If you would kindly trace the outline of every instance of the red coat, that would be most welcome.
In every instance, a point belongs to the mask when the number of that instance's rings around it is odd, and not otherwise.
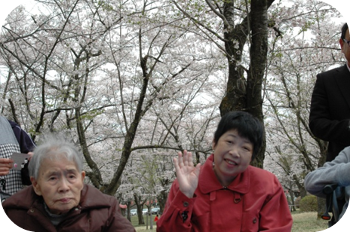
[[[157,221],[157,232],[188,232],[192,231],[205,232],[251,232],[261,231],[290,232],[292,227],[292,218],[284,192],[277,178],[270,172],[251,166],[248,167],[246,171],[237,176],[233,182],[225,189],[221,186],[212,168],[213,156],[212,154],[202,167],[199,178],[198,186],[195,192],[194,198],[188,198],[179,191],[179,186],[176,179],[172,185],[162,217]]]
[[[43,199],[34,193],[32,185],[8,198],[3,203],[3,207],[7,215],[14,223],[20,227],[30,231],[41,232],[70,232],[74,231],[95,232],[99,231],[124,232],[134,232],[135,230],[129,221],[121,215],[118,202],[114,197],[102,193],[97,189],[89,185],[85,185],[82,191],[80,204],[69,212],[64,220],[56,227],[51,222],[48,217],[43,205]]]

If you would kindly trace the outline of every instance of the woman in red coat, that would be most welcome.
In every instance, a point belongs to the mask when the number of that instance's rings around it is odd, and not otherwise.
[[[174,162],[177,176],[170,190],[163,215],[157,222],[157,232],[164,232],[179,231],[184,232],[196,231],[200,232],[267,231],[290,232],[292,227],[292,220],[287,201],[280,183],[272,173],[249,165],[261,147],[263,135],[263,127],[259,120],[244,112],[230,112],[222,118],[215,133],[213,143],[213,153],[206,161],[203,166],[199,164],[194,167],[191,152],[178,153],[178,159],[174,158]]]

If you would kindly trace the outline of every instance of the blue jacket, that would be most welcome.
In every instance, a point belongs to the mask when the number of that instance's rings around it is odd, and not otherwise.
[[[350,167],[350,147],[346,147],[346,148],[342,150],[336,158],[330,162],[326,162],[323,166],[309,173],[305,178],[304,184],[306,190],[310,193],[319,197],[326,197],[323,192],[324,187],[329,184],[337,184],[338,186],[345,187],[345,204],[343,207],[340,217],[344,215],[349,203],[350,189],[350,177],[349,173]]]
[[[22,129],[18,124],[10,120],[8,120],[11,126],[16,137],[20,147],[21,153],[27,153],[33,151],[35,147],[35,144],[27,132]]]

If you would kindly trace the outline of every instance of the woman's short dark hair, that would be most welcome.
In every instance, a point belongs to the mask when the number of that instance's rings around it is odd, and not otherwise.
[[[253,149],[252,160],[253,160],[261,148],[264,134],[264,129],[263,125],[257,118],[246,112],[240,111],[233,111],[224,115],[221,119],[219,123],[216,131],[214,135],[214,143],[217,144],[221,136],[228,131],[233,129],[237,130],[238,134],[243,137],[249,140],[253,145]]]
[[[345,39],[346,31],[348,30],[348,26],[346,22],[342,27],[341,32],[341,39]]]

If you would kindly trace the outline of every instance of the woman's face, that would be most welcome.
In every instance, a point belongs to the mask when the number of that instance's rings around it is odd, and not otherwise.
[[[221,136],[216,145],[213,141],[214,157],[214,161],[215,165],[214,170],[218,179],[223,186],[228,186],[235,178],[239,174],[245,171],[249,165],[252,157],[253,151],[253,145],[247,138],[241,137],[236,129],[233,129],[228,131]]]
[[[74,161],[68,160],[62,156],[60,158],[50,159],[44,159],[40,166],[38,178],[36,181],[33,177],[31,177],[32,183],[36,194],[42,196],[51,213],[56,214],[62,214],[67,212],[80,203],[81,190],[83,189],[83,181],[85,176],[85,172],[79,172],[77,167]]]

